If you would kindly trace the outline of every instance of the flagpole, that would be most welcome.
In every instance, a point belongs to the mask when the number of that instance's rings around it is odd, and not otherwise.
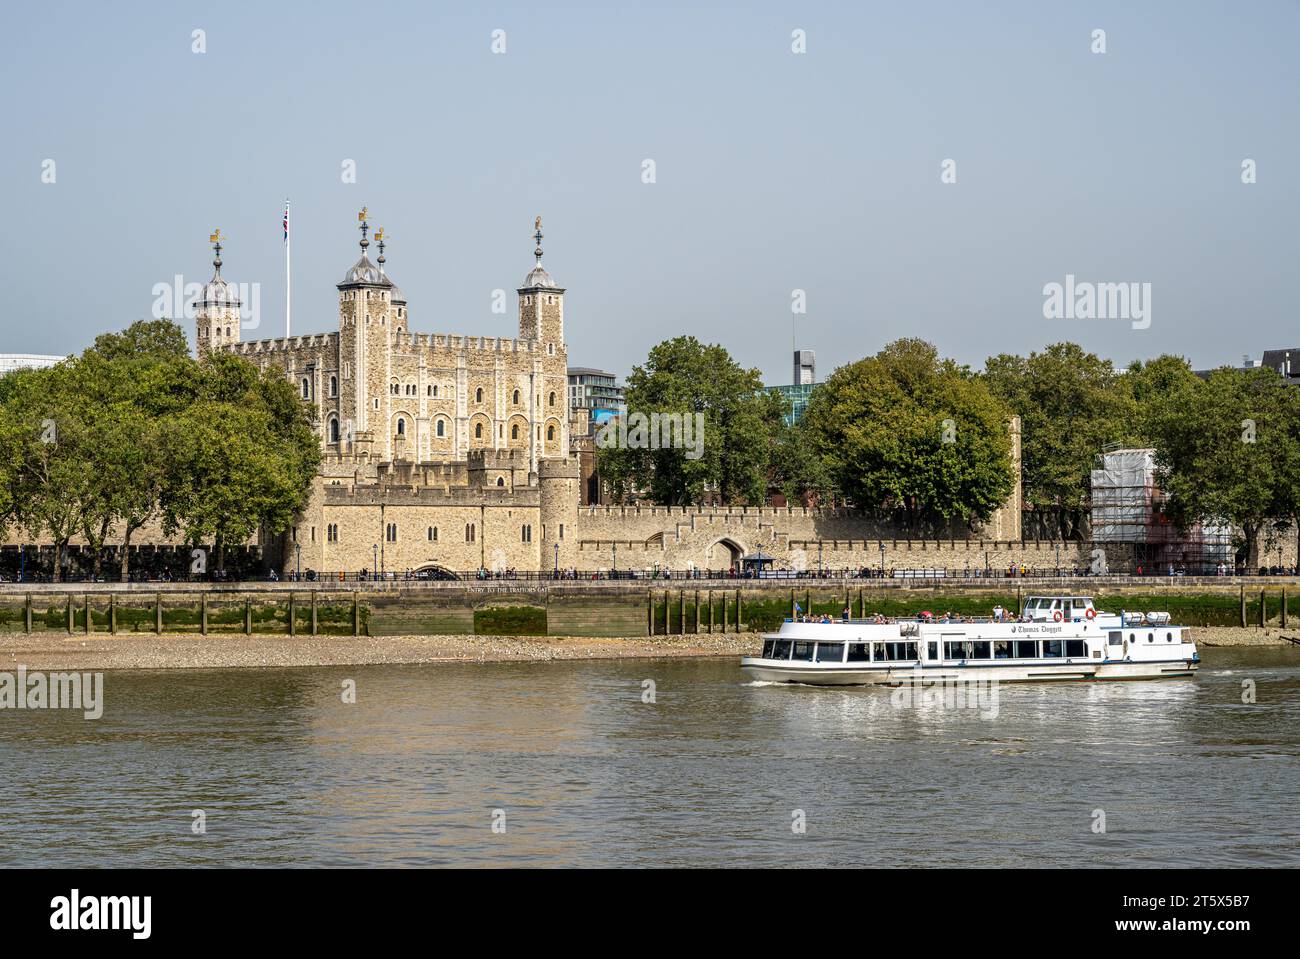
[[[291,278],[290,263],[291,237],[289,231],[289,201],[286,197],[285,224],[286,281],[286,339],[290,337],[291,325]]]

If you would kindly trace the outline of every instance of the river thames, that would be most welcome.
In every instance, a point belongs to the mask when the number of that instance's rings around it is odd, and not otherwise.
[[[0,711],[0,865],[7,866],[895,866],[1300,866],[1300,649],[1211,649],[1196,680],[1002,686],[992,711],[930,703],[899,705],[887,689],[749,685],[733,658],[105,673],[104,717],[90,722],[73,710]],[[343,702],[348,680],[356,683],[356,703]]]

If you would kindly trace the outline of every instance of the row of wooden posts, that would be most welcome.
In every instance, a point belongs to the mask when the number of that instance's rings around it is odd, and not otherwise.
[[[694,609],[694,632],[715,632],[720,624],[722,632],[744,632],[742,590],[705,589],[693,591]],[[673,634],[671,615],[671,590],[664,590],[661,604],[657,602],[652,589],[647,595],[648,635],[655,635],[660,622],[658,607],[662,605],[662,622],[664,634]],[[676,634],[686,633],[686,589],[677,589],[678,612]],[[865,590],[860,586],[856,592],[857,617],[865,617]],[[798,604],[795,589],[789,591],[790,617],[795,619]],[[854,603],[853,590],[844,587],[844,606],[849,608],[852,614]],[[806,612],[811,609],[811,592],[805,589],[802,608]],[[719,625],[714,598],[715,593],[721,594],[721,612]],[[701,593],[706,594],[707,624],[701,612]],[[730,614],[733,609],[735,614],[733,620]],[[735,598],[728,598],[733,592]]]
[[[299,597],[294,592],[288,592],[288,635],[297,635],[296,617]],[[352,636],[361,636],[358,593],[353,591],[351,595]],[[317,591],[311,590],[310,595],[310,620],[309,635],[318,635]],[[208,631],[208,592],[200,593],[200,633],[206,635]],[[163,633],[163,610],[162,593],[157,593],[154,600],[155,623],[154,633],[159,634]],[[83,632],[88,635],[94,631],[91,610],[92,594],[86,593],[84,597],[84,621]],[[250,635],[253,631],[252,596],[246,596],[244,603],[243,632]],[[66,623],[68,635],[75,634],[75,610],[72,593],[68,593],[66,603]],[[117,607],[116,594],[110,592],[108,616],[110,634],[117,634]],[[29,592],[25,599],[25,632],[31,634],[33,625],[33,596]]]
[[[705,590],[694,590],[694,632],[715,632],[720,624],[722,633],[743,631],[742,619],[743,603],[740,590],[709,589]],[[648,624],[648,635],[656,635],[659,621],[654,591],[650,590],[647,596]],[[686,590],[678,589],[678,601],[677,634],[686,634]],[[662,602],[663,634],[672,634],[670,590],[664,590]],[[701,614],[701,592],[707,594],[707,625]],[[721,594],[719,625],[714,596],[715,592]],[[728,594],[734,592],[734,599],[729,599]],[[734,609],[734,621],[730,613]]]

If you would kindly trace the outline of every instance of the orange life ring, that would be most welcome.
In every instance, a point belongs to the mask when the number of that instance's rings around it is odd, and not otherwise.
[[[1085,615],[1087,619],[1094,619],[1096,614],[1095,609],[1090,608],[1086,610]]]
[[[1053,613],[1053,620],[1057,622],[1062,621],[1063,617],[1062,613],[1059,609]]]

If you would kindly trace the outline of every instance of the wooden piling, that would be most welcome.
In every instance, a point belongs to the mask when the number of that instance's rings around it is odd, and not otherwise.
[[[155,633],[161,635],[163,628],[162,594],[160,592],[156,593],[155,608]]]
[[[25,598],[25,631],[28,635],[32,632],[33,618],[33,605],[32,596],[29,592]]]
[[[289,593],[288,618],[288,634],[292,636],[296,635],[296,612],[295,595],[291,590]]]
[[[317,590],[312,590],[311,593],[310,627],[312,636],[316,636],[318,632]]]
[[[207,593],[206,591],[201,594],[201,616],[200,631],[202,635],[206,635],[208,631],[208,610]]]
[[[357,591],[353,591],[352,596],[352,616],[353,636],[360,636],[360,627],[359,606],[358,595]]]

